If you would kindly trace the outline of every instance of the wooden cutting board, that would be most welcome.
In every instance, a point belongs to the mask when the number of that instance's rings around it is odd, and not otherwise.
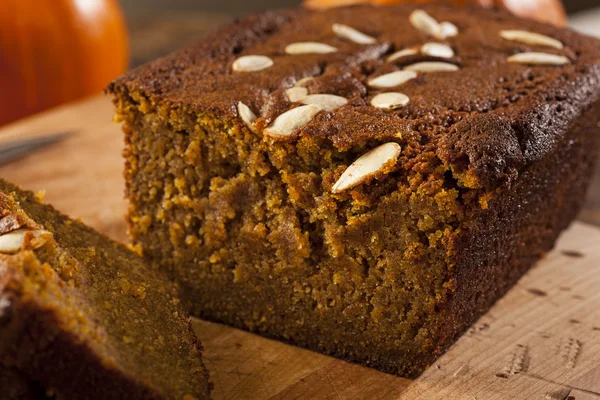
[[[194,326],[205,347],[205,360],[215,386],[214,399],[438,399],[491,400],[495,399],[600,400],[600,229],[576,222],[562,237],[555,250],[534,268],[489,312],[483,317],[437,362],[419,378],[413,381],[392,376],[214,323],[195,321]],[[111,122],[112,108],[108,98],[99,97],[64,107],[28,119],[0,130],[0,140],[60,131],[78,132],[62,143],[0,168],[0,176],[35,191],[46,190],[46,200],[65,212],[82,220],[118,240],[126,240],[121,157],[122,139],[119,127]]]

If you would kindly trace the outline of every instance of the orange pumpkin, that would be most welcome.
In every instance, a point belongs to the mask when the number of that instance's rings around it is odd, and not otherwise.
[[[0,125],[59,104],[100,92],[111,80],[125,71],[128,65],[129,50],[124,18],[117,0],[0,0]]]
[[[566,25],[567,19],[564,8],[560,0],[452,0],[456,4],[463,5],[467,3],[475,3],[485,7],[499,7],[507,9],[519,16],[526,18],[536,19],[540,21],[554,24],[560,26]],[[409,0],[303,0],[306,7],[317,9],[321,9],[353,4],[366,3],[370,3],[378,5],[384,5],[405,2]],[[416,0],[422,3],[431,1],[433,0]]]

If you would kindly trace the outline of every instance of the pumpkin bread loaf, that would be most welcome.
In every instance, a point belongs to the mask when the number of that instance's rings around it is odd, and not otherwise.
[[[37,201],[34,196],[0,179],[0,365],[14,370],[36,382],[59,399],[205,399],[209,397],[208,376],[201,359],[201,350],[191,329],[189,319],[177,299],[175,287],[155,271],[150,271],[138,256],[123,246],[101,235],[79,222],[69,219],[52,208]]]
[[[110,85],[117,108],[117,120],[124,121],[127,195],[130,201],[129,218],[134,244],[148,261],[169,274],[182,287],[182,302],[195,316],[228,324],[402,376],[416,376],[436,359],[546,252],[578,213],[595,163],[599,144],[600,42],[572,31],[473,6],[467,10],[446,4],[402,4],[385,7],[362,5],[319,11],[295,9],[253,15],[227,26],[193,46],[131,72]]]

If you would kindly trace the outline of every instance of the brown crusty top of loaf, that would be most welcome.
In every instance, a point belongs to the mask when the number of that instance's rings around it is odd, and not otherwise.
[[[315,77],[306,86],[310,93],[327,93],[346,97],[350,102],[333,112],[321,111],[299,134],[326,137],[340,152],[372,147],[373,143],[396,141],[402,145],[400,165],[418,165],[420,156],[433,153],[457,175],[465,174],[459,184],[468,188],[491,188],[512,182],[523,168],[552,152],[571,122],[597,100],[600,90],[600,42],[572,31],[518,18],[501,11],[491,11],[476,7],[466,9],[444,4],[401,4],[388,7],[354,6],[321,11],[298,9],[270,12],[250,16],[225,27],[203,39],[200,43],[137,69],[115,81],[109,88],[110,92],[136,91],[154,102],[187,109],[219,118],[232,119],[241,126],[236,105],[241,101],[259,116],[257,126],[264,128],[283,112],[299,104],[289,102],[284,92],[303,77]],[[421,61],[447,61],[460,67],[458,71],[421,74],[398,88],[372,89],[366,84],[369,79]],[[440,41],[425,34],[409,23],[409,15],[416,9],[422,9],[439,21],[450,21],[458,27],[459,35]],[[387,63],[388,56],[398,50],[422,45],[428,42],[443,42],[452,46],[455,57],[443,59],[418,54]],[[507,62],[507,56],[528,51],[565,55],[570,61],[569,65],[533,66]],[[510,41],[502,38],[498,32],[505,29],[525,30],[549,36],[564,43],[562,49]],[[386,91],[401,91],[411,99],[407,106],[391,111],[374,108],[370,103],[373,96]],[[272,67],[256,72],[233,72],[232,63],[242,55],[266,55],[275,62]],[[338,48],[336,53],[289,55],[285,53],[285,47],[291,43],[304,41],[322,42]],[[346,24],[377,39],[374,44],[359,44],[337,37],[332,30],[333,23]]]

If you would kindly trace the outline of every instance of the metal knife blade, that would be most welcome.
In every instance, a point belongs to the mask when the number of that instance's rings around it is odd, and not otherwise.
[[[72,132],[62,132],[58,133],[31,138],[22,139],[0,142],[0,166],[9,163],[36,151],[40,149],[61,141],[72,135]]]

